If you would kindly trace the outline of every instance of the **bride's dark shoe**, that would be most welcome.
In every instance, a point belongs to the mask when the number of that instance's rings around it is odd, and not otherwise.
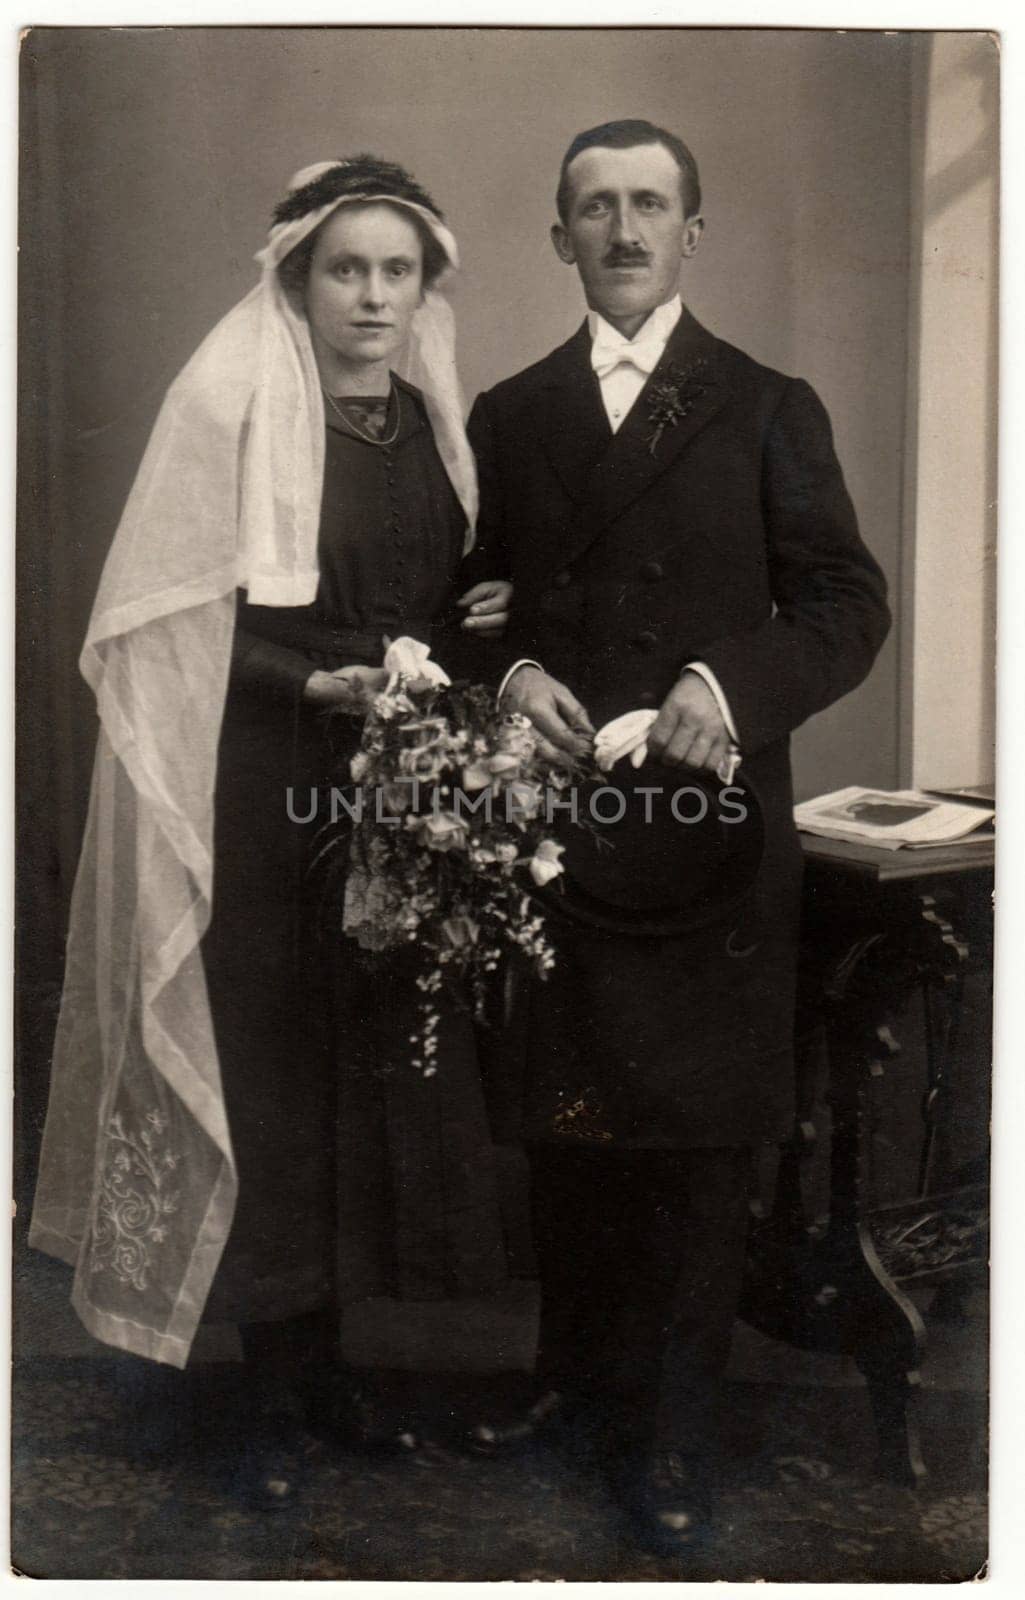
[[[294,1417],[271,1415],[261,1421],[242,1445],[242,1450],[231,1470],[232,1489],[236,1497],[251,1509],[262,1512],[276,1512],[288,1509],[301,1500],[307,1479],[306,1452]]]
[[[374,1396],[358,1386],[348,1397],[349,1426],[360,1443],[367,1449],[403,1454],[413,1454],[422,1447],[423,1439],[417,1431],[384,1415]]]
[[[422,1448],[424,1441],[419,1432],[387,1414],[372,1389],[357,1380],[336,1376],[328,1384],[327,1391],[311,1401],[310,1416],[311,1426],[329,1431],[333,1439],[356,1449],[395,1454],[414,1454]]]

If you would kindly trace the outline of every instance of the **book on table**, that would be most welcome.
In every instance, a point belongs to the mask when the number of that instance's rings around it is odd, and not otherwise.
[[[993,838],[994,809],[973,796],[970,801],[954,800],[945,796],[917,789],[887,790],[852,786],[807,800],[793,808],[797,829],[817,836],[870,844],[889,849],[934,847],[956,843],[983,843]]]

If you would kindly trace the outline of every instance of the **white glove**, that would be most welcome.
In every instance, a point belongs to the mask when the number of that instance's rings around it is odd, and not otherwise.
[[[657,711],[644,709],[625,713],[605,724],[595,735],[594,751],[597,764],[601,771],[608,772],[621,759],[629,755],[633,768],[638,769],[647,757],[647,736],[658,715]]]
[[[658,716],[658,711],[644,709],[626,713],[605,724],[595,735],[594,746],[595,759],[600,770],[608,773],[618,761],[628,756],[634,769],[639,769],[647,757],[647,736]],[[727,753],[715,770],[716,777],[725,785],[731,785],[742,758],[740,750],[732,743]]]

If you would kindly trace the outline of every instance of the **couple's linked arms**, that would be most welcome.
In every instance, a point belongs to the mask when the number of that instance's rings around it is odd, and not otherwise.
[[[272,701],[293,704],[300,699],[324,707],[333,706],[363,714],[371,697],[383,689],[389,676],[384,670],[354,663],[330,672],[316,668],[301,651],[265,638],[245,626],[246,599],[242,591],[238,598],[239,620],[234,631],[231,672],[233,681],[247,685]],[[504,579],[484,579],[471,585],[456,602],[466,613],[460,628],[469,636],[485,640],[500,638],[508,621],[512,585]]]
[[[365,711],[370,699],[385,689],[389,674],[385,669],[352,664],[331,672],[317,670],[312,672],[306,682],[303,698],[316,704],[340,706],[355,711]],[[492,639],[502,637],[508,621],[513,586],[506,580],[486,579],[474,584],[459,597],[455,605],[467,611],[460,627],[477,638]]]

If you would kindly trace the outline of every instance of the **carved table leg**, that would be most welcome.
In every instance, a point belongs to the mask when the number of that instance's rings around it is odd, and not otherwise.
[[[930,1227],[940,1230],[945,1260],[972,1254],[984,1232],[984,1200],[954,1195],[936,1198],[947,1220],[921,1216],[923,1186],[930,1187],[940,1118],[948,1088],[948,1066],[958,1022],[967,949],[932,895],[895,890],[893,896],[830,894],[828,885],[810,900],[802,950],[802,1027],[798,1041],[797,1086],[798,1110],[794,1137],[781,1156],[773,1214],[754,1220],[741,1315],[765,1333],[804,1348],[849,1354],[866,1380],[877,1432],[879,1471],[892,1480],[914,1486],[925,1473],[913,1414],[926,1333],[918,1310],[886,1270],[907,1263],[918,1277]],[[918,992],[927,999],[927,1084],[923,1102],[924,1130],[916,1197],[881,1209],[870,1189],[872,1098],[898,1048],[886,1023]],[[815,1146],[814,1022],[825,1035],[831,1112],[829,1221],[824,1229],[810,1224],[802,1180]]]
[[[935,897],[926,893],[920,897],[924,938],[922,968],[926,1038],[927,1085],[922,1108],[924,1131],[920,1163],[918,1193],[923,1197],[929,1193],[932,1182],[937,1136],[948,1113],[949,1067],[956,1044],[964,996],[964,978],[969,949],[942,913]]]
[[[882,934],[872,932],[835,949],[819,984],[828,1074],[831,1115],[829,1221],[824,1231],[809,1226],[802,1191],[802,1167],[814,1145],[814,1034],[802,1038],[798,1054],[798,1114],[795,1135],[780,1164],[776,1203],[772,1217],[754,1225],[741,1315],[764,1332],[801,1347],[850,1354],[866,1380],[877,1432],[879,1471],[893,1480],[914,1485],[924,1473],[913,1412],[925,1331],[916,1308],[892,1281],[880,1260],[868,1226],[865,1175],[870,1092],[898,1048],[883,1019],[883,993],[890,1009],[911,994],[919,974],[902,968],[897,988]]]
[[[819,1254],[820,1267],[835,1274],[839,1346],[852,1357],[866,1379],[878,1438],[878,1471],[890,1479],[914,1486],[925,1473],[912,1403],[919,1387],[919,1368],[924,1352],[924,1325],[913,1303],[897,1288],[880,1261],[863,1211],[862,1190],[868,1091],[898,1047],[872,1006],[839,1007],[828,1028],[833,1124],[830,1225]]]
[[[926,894],[919,897],[919,916],[890,933],[869,933],[853,943],[827,973],[824,985],[833,1115],[830,1228],[824,1249],[836,1257],[844,1281],[840,1307],[843,1344],[867,1380],[877,1428],[880,1470],[887,1476],[914,1485],[924,1473],[912,1408],[924,1352],[925,1328],[914,1304],[900,1291],[881,1261],[868,1222],[876,1196],[870,1195],[864,1174],[871,1142],[868,1097],[898,1048],[882,1018],[900,1011],[917,988],[926,991],[928,1085],[923,1103],[924,1126],[918,1192],[923,1195],[930,1180],[941,1113],[947,1089],[947,1069],[960,1011],[967,947],[942,914],[934,896]]]

